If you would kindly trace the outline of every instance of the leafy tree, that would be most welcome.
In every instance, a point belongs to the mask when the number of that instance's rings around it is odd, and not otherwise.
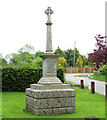
[[[55,51],[54,53],[59,55],[59,57],[64,57],[64,51],[62,50],[58,47]]]
[[[27,52],[28,53],[33,54],[35,51],[34,47],[28,44],[26,44],[26,45],[18,50],[19,53]]]
[[[89,54],[90,58],[89,56],[89,62],[94,64],[98,70],[99,68],[99,67],[106,64],[107,62],[107,49],[106,42],[104,40],[107,36],[104,36],[104,37],[99,34],[95,36],[96,42],[97,42],[95,46],[98,48],[93,50],[95,51],[94,52]]]
[[[78,50],[79,49],[75,48],[75,61],[76,63],[77,59],[79,56],[80,55]],[[73,52],[74,54],[74,49]],[[74,58],[74,57],[73,56],[73,58]]]
[[[1,61],[2,61],[2,66],[8,65],[7,64],[7,62],[3,57]]]
[[[64,67],[65,62],[66,64],[66,59],[63,57],[59,57],[58,60],[57,65],[60,66]]]
[[[83,67],[83,60],[81,55],[80,55],[77,60],[75,66],[78,67]]]
[[[12,54],[7,54],[5,57],[5,58],[9,63],[12,57]]]
[[[0,53],[0,58],[2,58],[2,53]]]
[[[67,62],[67,66],[69,67],[73,66],[74,54],[74,50],[70,49],[67,49],[65,52],[65,58]],[[79,58],[79,52],[77,48],[75,48],[75,61],[76,63],[78,56]]]
[[[35,68],[40,68],[41,70],[42,66],[42,61],[43,61],[41,57],[40,59],[39,55],[35,60],[32,60],[31,67],[29,68],[37,69]]]
[[[107,76],[107,65],[103,65],[101,66],[100,66],[98,70],[98,74],[105,75]]]
[[[0,52],[0,69],[2,66],[2,54]]]
[[[84,54],[82,57],[83,62],[83,66],[82,67],[88,66],[88,60]]]
[[[7,65],[7,61],[3,58],[2,54],[0,52],[0,68],[2,68],[2,66]]]
[[[39,50],[39,51],[36,52],[34,56],[34,58],[39,57],[39,56],[44,54],[44,52],[43,52]]]
[[[9,61],[9,64],[17,65],[18,64],[22,61],[27,61],[25,62],[30,61],[28,60],[32,58],[32,55],[29,54],[31,53],[25,52],[21,52],[23,53],[15,53],[7,54],[5,58]]]
[[[31,55],[29,52],[22,52],[21,54],[20,52],[21,60],[21,61],[25,61],[27,59],[33,59],[32,53]]]
[[[67,65],[68,67],[73,66],[73,58],[74,54],[72,49],[67,49],[65,52],[64,50],[65,54],[65,58],[67,62]]]
[[[16,65],[22,60],[20,54],[12,53],[10,59],[10,64],[12,64]]]

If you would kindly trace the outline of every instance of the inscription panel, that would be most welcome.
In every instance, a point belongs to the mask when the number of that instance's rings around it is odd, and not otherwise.
[[[56,75],[56,58],[46,58],[43,62],[43,76],[46,77],[55,77]]]

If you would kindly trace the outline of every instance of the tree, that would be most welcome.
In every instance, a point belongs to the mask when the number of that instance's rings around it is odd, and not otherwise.
[[[57,65],[60,66],[64,67],[65,62],[66,64],[66,59],[63,57],[59,57],[58,60]]]
[[[18,50],[19,53],[26,52],[32,54],[36,51],[35,50],[34,47],[28,44],[26,44],[26,45]]]
[[[39,57],[39,56],[44,54],[44,52],[43,52],[39,50],[39,51],[36,52],[34,56],[34,58]]]
[[[2,66],[2,54],[0,52],[0,69]]]
[[[74,53],[72,49],[67,49],[65,52],[64,50],[65,54],[65,58],[67,62],[67,65],[68,67],[73,66],[73,55]]]
[[[0,58],[2,58],[2,53],[0,53]]]
[[[43,62],[42,57],[41,59],[38,55],[38,58],[37,56],[35,60],[32,60],[31,67],[29,67],[35,69],[38,68],[42,68],[42,60]]]
[[[79,49],[75,48],[75,61],[76,63],[77,59],[79,56],[80,55],[78,50]],[[74,49],[73,52],[74,54]],[[73,57],[74,59],[74,56]]]
[[[74,54],[74,50],[70,49],[66,49],[68,50],[64,51],[65,53],[65,58],[67,62],[69,68],[70,67],[72,66],[73,67]],[[75,48],[75,61],[76,63],[78,56],[79,58],[79,52],[77,48]]]
[[[0,52],[0,68],[3,66],[7,65],[7,61],[3,58],[2,54]]]
[[[10,60],[10,64],[12,64],[16,65],[22,60],[20,55],[15,53],[12,53],[11,56]]]
[[[12,54],[7,54],[5,57],[5,58],[9,63],[12,57]]]
[[[54,53],[59,55],[59,57],[64,57],[64,51],[62,50],[58,47],[55,51]]]
[[[83,65],[83,67],[88,66],[88,60],[85,55],[82,55]]]
[[[83,67],[83,60],[81,55],[80,54],[76,62],[75,66],[78,67]]]
[[[7,64],[7,62],[3,57],[1,61],[2,61],[2,66],[8,65]]]
[[[21,54],[20,52],[21,60],[21,61],[25,61],[27,59],[33,59],[33,55],[28,52],[22,52]]]
[[[23,52],[21,53],[14,53],[8,54],[5,56],[6,60],[10,63],[8,64],[15,65],[20,64],[20,62],[25,61],[26,62],[30,62],[31,59],[33,59],[31,54],[27,52]]]
[[[93,50],[95,51],[94,52],[89,54],[89,62],[94,64],[98,70],[99,68],[99,67],[106,64],[107,62],[107,50],[106,41],[103,40],[107,37],[107,36],[104,36],[104,37],[99,34],[95,36],[96,42],[97,42],[95,46],[98,48]]]

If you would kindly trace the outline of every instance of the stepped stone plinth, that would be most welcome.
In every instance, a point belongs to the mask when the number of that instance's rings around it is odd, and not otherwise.
[[[71,113],[75,112],[75,99],[76,93],[74,89],[71,89],[70,85],[66,84],[63,84],[59,78],[57,78],[57,72],[56,68],[57,64],[57,58],[58,56],[53,53],[52,47],[51,30],[51,25],[52,25],[50,17],[53,12],[49,6],[48,8],[45,12],[48,16],[48,20],[46,24],[47,26],[47,39],[46,52],[45,54],[40,56],[43,60],[43,77],[39,80],[37,84],[32,84],[31,83],[30,88],[26,88],[26,107],[27,111],[31,112],[32,114],[43,115],[54,115],[58,114]]]

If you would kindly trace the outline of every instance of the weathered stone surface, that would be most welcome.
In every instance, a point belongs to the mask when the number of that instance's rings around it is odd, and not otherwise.
[[[48,58],[47,56],[47,58],[43,60],[43,69],[44,67],[43,73],[43,77],[56,77],[56,73],[57,75],[56,70],[56,57],[50,56],[50,54]]]
[[[76,94],[74,89],[55,89],[41,90],[37,90],[29,88],[27,88],[26,91],[26,96],[29,96],[33,98],[43,98],[41,99],[46,98],[58,98],[71,97],[75,96],[75,94]]]
[[[28,88],[26,90],[26,107],[27,111],[28,111],[34,114],[41,115],[51,115],[60,114],[67,113],[71,113],[75,112],[75,94],[76,94],[74,89],[51,89],[41,90],[41,89],[39,90]]]
[[[52,25],[51,20],[51,14],[53,14],[53,12],[49,6],[46,11],[45,9],[45,13],[47,14],[48,21],[47,19],[47,25],[46,23],[47,27],[47,37],[46,48],[46,52],[53,52],[52,47],[52,39],[51,26]]]
[[[71,97],[67,98],[56,98],[42,99],[35,99],[28,96],[26,96],[26,104],[27,104],[32,107],[35,108],[39,108],[37,109],[44,108],[42,109],[49,108],[53,108],[68,107],[75,107],[75,97],[69,98]]]
[[[61,80],[59,78],[55,77],[42,77],[38,82],[37,84],[47,85],[56,84],[62,84]]]
[[[26,109],[33,114],[42,115],[54,115],[58,114],[71,113],[75,112],[75,107],[67,107],[59,108],[45,109],[37,109],[30,107],[32,106],[26,105]]]
[[[62,84],[61,80],[58,78],[57,77],[57,72],[56,68],[57,64],[57,55],[56,55],[52,53],[45,53],[45,54],[40,56],[43,60],[43,76],[38,82],[38,84],[48,84],[46,85],[51,84]]]
[[[49,85],[35,84],[31,84],[30,87],[32,89],[41,90],[45,90],[49,89],[47,90],[51,89],[49,90],[54,89],[71,89],[71,86],[68,84],[55,84]]]

